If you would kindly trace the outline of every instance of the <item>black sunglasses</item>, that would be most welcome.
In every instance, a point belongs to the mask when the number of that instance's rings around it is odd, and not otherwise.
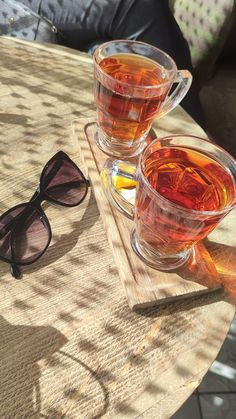
[[[31,264],[37,260],[44,254],[50,243],[52,235],[50,225],[45,213],[41,207],[41,203],[46,200],[50,202],[64,206],[71,207],[79,205],[84,199],[88,191],[89,182],[84,176],[80,169],[76,165],[63,151],[58,151],[48,162],[41,173],[39,186],[29,202],[20,204],[6,211],[0,218],[0,260],[10,264],[12,276],[18,279],[21,275],[18,265],[27,265]]]

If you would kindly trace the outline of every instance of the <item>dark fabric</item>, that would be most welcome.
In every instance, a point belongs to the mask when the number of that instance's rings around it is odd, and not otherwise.
[[[48,19],[53,22],[59,31],[58,36],[58,42],[69,47],[85,51],[89,51],[99,43],[115,39],[134,39],[147,42],[167,52],[175,61],[179,69],[188,69],[193,72],[188,45],[183,36],[168,6],[168,0],[20,0],[26,5],[32,8],[35,12],[40,13]],[[205,129],[205,122],[197,91],[193,83],[191,88],[186,97],[181,104],[190,115]]]
[[[21,2],[16,0],[0,0],[0,35],[4,35],[30,40],[36,40],[40,42],[56,42],[56,38],[55,29],[49,21],[42,19],[40,15],[36,13],[29,7],[28,7]]]

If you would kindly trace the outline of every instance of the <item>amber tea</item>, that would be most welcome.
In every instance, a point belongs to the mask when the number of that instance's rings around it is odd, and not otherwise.
[[[104,79],[100,78],[95,81],[95,99],[97,103],[98,111],[98,121],[101,127],[108,136],[119,140],[135,142],[141,138],[148,131],[155,116],[159,111],[162,104],[165,99],[170,87],[168,78],[168,74],[161,65],[150,59],[136,54],[123,54],[119,53],[105,58],[99,64],[100,68],[108,75],[118,82],[110,84],[108,78]],[[158,89],[150,90],[151,85],[153,87],[157,86]],[[137,86],[143,87],[139,90]]]
[[[132,248],[140,259],[153,268],[166,271],[174,270],[185,264],[194,253],[195,244],[206,237],[218,224],[236,205],[236,160],[223,149],[207,140],[191,135],[174,135],[155,139],[141,152],[138,164],[124,162],[120,160],[108,159],[104,166],[103,175],[106,180],[105,189],[108,199],[115,208],[133,221],[133,227],[131,233],[131,244]],[[129,199],[131,195],[123,189],[133,189],[136,181],[135,202]],[[122,178],[126,181],[121,182]]]
[[[175,211],[170,212],[170,208],[160,198],[159,205],[154,205],[149,193],[144,193],[145,188],[142,179],[139,183],[136,206],[137,210],[136,216],[137,220],[140,240],[161,254],[170,255],[185,251],[211,232],[219,222],[223,215],[218,213],[235,200],[235,184],[233,178],[227,170],[219,163],[206,155],[194,150],[178,147],[167,147],[157,150],[148,156],[144,164],[144,175],[152,187],[159,195],[175,205]],[[191,210],[193,215],[190,219],[186,218],[181,208]]]
[[[109,155],[125,159],[139,155],[147,143],[147,138],[154,119],[158,119],[168,113],[178,105],[188,92],[192,81],[192,76],[187,69],[178,69],[173,59],[163,51],[147,43],[130,40],[113,40],[105,43],[97,47],[93,54],[95,87],[94,91],[97,114],[97,122],[94,137],[95,142],[102,151]]]

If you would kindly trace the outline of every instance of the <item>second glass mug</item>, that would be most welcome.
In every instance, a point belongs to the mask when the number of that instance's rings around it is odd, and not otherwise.
[[[110,202],[125,215],[134,220],[133,229],[131,233],[131,245],[136,254],[148,265],[156,269],[167,271],[176,269],[186,263],[193,251],[196,243],[206,237],[235,206],[236,202],[236,161],[225,150],[206,140],[189,135],[175,135],[155,140],[142,151],[137,167],[131,163],[120,160],[107,159],[102,174],[105,187],[105,191]],[[137,182],[134,206],[127,197],[131,197],[129,188],[135,185],[134,181]]]
[[[121,158],[133,157],[139,154],[145,145],[145,141],[154,119],[162,117],[178,105],[189,90],[192,80],[192,74],[187,70],[178,70],[174,61],[171,57],[161,50],[143,42],[127,40],[117,40],[104,43],[96,49],[93,56],[94,62],[95,96],[98,118],[98,125],[95,137],[98,147],[107,154]],[[174,83],[178,83],[175,89],[169,96],[168,93]]]

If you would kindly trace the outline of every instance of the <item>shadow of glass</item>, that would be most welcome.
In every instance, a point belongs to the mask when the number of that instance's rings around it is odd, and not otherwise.
[[[41,409],[40,380],[40,369],[37,362],[44,358],[50,357],[53,353],[58,351],[67,341],[66,337],[56,329],[50,326],[40,326],[12,325],[2,316],[0,316],[0,356],[1,360],[0,367],[0,395],[1,417],[7,418],[20,417],[31,417],[37,419],[41,417],[40,413]]]
[[[176,271],[182,278],[188,281],[191,281],[203,286],[205,289],[199,292],[209,292],[221,288],[217,270],[214,262],[210,254],[206,248],[203,242],[200,242],[195,245],[193,253],[188,262],[183,266]]]
[[[218,281],[224,290],[224,300],[232,304],[236,305],[236,248],[232,246],[217,243],[206,239],[205,244],[208,251],[215,266],[218,276]]]
[[[178,270],[178,274],[187,280],[193,281],[206,287],[205,292],[218,291],[222,290],[221,295],[222,295],[221,300],[236,305],[236,248],[234,247],[219,243],[213,242],[205,238],[204,243],[200,242],[195,248],[195,252],[194,256],[186,266]]]
[[[193,254],[188,263],[176,271],[184,280],[197,283],[202,286],[202,289],[185,295],[176,297],[176,301],[165,302],[157,307],[135,310],[140,314],[154,317],[188,310],[206,305],[213,304],[220,301],[224,301],[234,305],[236,304],[236,248],[205,239],[204,242],[198,243]]]

